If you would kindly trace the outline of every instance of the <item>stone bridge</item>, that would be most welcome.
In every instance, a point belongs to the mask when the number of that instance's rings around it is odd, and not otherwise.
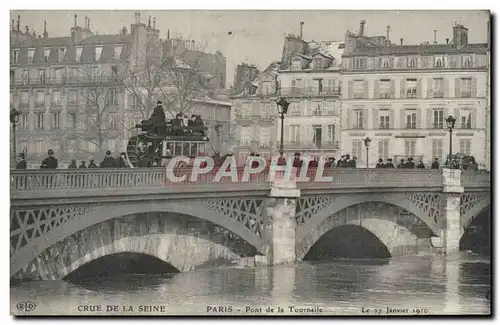
[[[362,227],[374,234],[387,248],[392,256],[422,253],[447,253],[458,250],[458,244],[465,228],[475,216],[490,207],[490,174],[485,172],[463,172],[455,170],[341,169],[324,171],[331,180],[320,182],[269,180],[267,171],[242,179],[242,172],[238,171],[239,182],[233,182],[229,179],[214,179],[214,174],[206,174],[192,183],[189,176],[181,183],[170,183],[164,170],[159,169],[11,171],[11,228],[10,233],[11,277],[18,279],[61,279],[85,263],[109,254],[128,252],[142,253],[157,257],[181,271],[188,271],[216,259],[230,260],[246,256],[255,256],[255,260],[270,265],[302,259],[320,238],[334,228],[346,225]]]

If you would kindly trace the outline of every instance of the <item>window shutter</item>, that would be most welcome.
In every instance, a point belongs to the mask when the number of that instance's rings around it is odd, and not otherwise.
[[[461,78],[457,77],[456,79],[455,77],[455,92],[454,97],[460,97],[460,84]],[[452,97],[451,95],[450,97]]]
[[[406,128],[406,122],[405,109],[403,108],[404,109],[400,109],[400,127],[398,128],[402,129]]]
[[[416,111],[416,127],[417,129],[422,128],[421,121],[421,117],[422,111],[419,107]]]
[[[455,107],[454,112],[454,116],[456,119],[455,128],[461,128],[461,122],[460,109],[459,107]],[[451,107],[449,110],[451,111]],[[446,124],[446,122],[443,123]]]
[[[374,80],[374,98],[380,98],[379,92],[379,88],[380,80]]]
[[[363,129],[368,129],[368,109],[364,109],[366,110],[363,110]]]
[[[370,95],[369,97],[369,92],[368,81],[366,78],[363,83],[364,83],[363,98],[365,98],[366,99],[371,97]]]
[[[347,98],[352,99],[353,97],[353,80],[349,80],[348,83],[348,93],[347,91],[348,95]]]
[[[427,111],[427,127],[428,129],[432,129],[433,127],[433,110],[432,108],[428,108]]]
[[[376,108],[374,108],[372,109],[373,119],[373,125],[372,129],[376,130],[377,129],[379,128],[379,116],[378,111],[380,111]]]
[[[390,129],[394,129],[395,128],[394,124],[395,124],[394,122],[395,118],[394,109],[391,108],[390,110],[389,117],[389,127]]]
[[[449,92],[449,82],[448,78],[444,77],[443,78],[443,98],[452,97]]]
[[[422,96],[422,78],[418,78],[417,81],[416,88],[417,86],[416,94],[417,98],[421,98]]]
[[[391,84],[391,89],[390,98],[393,98],[394,100],[395,96],[395,80],[393,79],[392,78],[390,82]]]
[[[379,159],[383,157],[384,155],[384,143],[382,139],[381,138],[378,142],[378,157]]]
[[[352,129],[354,126],[354,112],[351,107],[350,109],[349,107],[348,111],[347,128],[348,129]]]
[[[427,83],[427,98],[432,98],[433,96],[433,78],[428,78]]]
[[[285,144],[286,142],[290,142],[291,138],[291,127],[286,125],[284,127],[284,140]],[[279,146],[279,141],[280,141],[278,136],[278,144]]]
[[[477,79],[476,77],[472,77],[471,80],[471,96],[472,98],[477,97],[478,97],[477,94]]]
[[[405,79],[401,79],[400,82],[400,98],[405,98]]]

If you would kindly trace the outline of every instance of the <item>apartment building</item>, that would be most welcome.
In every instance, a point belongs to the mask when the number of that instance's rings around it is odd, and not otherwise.
[[[378,159],[391,158],[397,160],[412,157],[416,160],[422,159],[427,166],[436,158],[443,164],[449,151],[449,133],[444,119],[448,116],[454,116],[456,121],[452,139],[452,151],[474,156],[482,167],[486,167],[487,141],[486,137],[488,102],[488,44],[472,44],[468,42],[468,29],[460,24],[453,26],[451,41],[448,37],[445,44],[439,44],[436,40],[418,45],[405,45],[403,39],[396,45],[389,41],[389,30],[386,36],[368,37],[364,35],[364,21],[361,21],[360,32],[356,35],[350,32],[346,33],[344,53],[342,57],[342,72],[343,76],[342,93],[342,111],[341,152],[357,157],[359,167],[366,167],[367,158],[369,167],[374,167]],[[366,136],[372,140],[367,154],[363,140]]]
[[[291,154],[295,152],[307,153],[311,155],[324,154],[331,156],[337,156],[340,140],[341,92],[341,56],[343,52],[342,42],[336,41],[313,41],[307,42],[302,39],[302,35],[298,36],[288,35],[285,40],[278,78],[280,88],[279,97],[285,97],[290,103],[288,113],[285,118],[284,133],[284,149],[286,153]],[[276,129],[278,140],[280,136],[280,121],[278,121]]]
[[[90,28],[90,19],[85,17],[84,27],[78,26],[78,17],[74,15],[74,23],[70,30],[70,37],[49,37],[46,24],[42,35],[38,35],[27,27],[22,32],[19,15],[12,23],[10,46],[11,50],[10,65],[10,106],[21,113],[16,130],[16,152],[26,152],[29,168],[38,168],[48,149],[54,150],[63,168],[72,159],[84,160],[93,159],[102,160],[104,151],[111,150],[115,155],[124,150],[130,133],[130,127],[142,118],[137,105],[143,98],[131,95],[142,93],[133,89],[141,86],[129,80],[131,67],[143,64],[149,50],[147,44],[158,43],[160,48],[170,49],[170,40],[163,41],[159,37],[159,30],[155,28],[155,21],[150,18],[147,24],[140,21],[140,15],[135,12],[135,20],[128,31],[124,26],[117,35],[95,35]],[[228,96],[222,98],[216,90],[225,83],[225,60],[220,53],[215,61],[210,55],[199,67],[190,67],[206,80],[204,90],[189,98],[190,107],[185,113],[199,113],[207,120],[211,137],[223,142],[229,132],[230,104]],[[158,98],[149,95],[148,109]],[[160,61],[170,56],[160,50]],[[213,68],[209,62],[215,62]]]
[[[276,103],[278,87],[277,86],[277,80],[279,61],[274,61],[268,67],[261,72],[254,66],[244,64],[238,65],[235,76],[235,83],[233,87],[233,94],[231,97],[233,107],[232,116],[232,124],[235,131],[233,134],[234,138],[234,145],[232,149],[233,154],[237,156],[239,161],[245,161],[246,157],[252,152],[257,153],[264,157],[270,157],[276,147],[276,141],[279,140],[276,136]]]

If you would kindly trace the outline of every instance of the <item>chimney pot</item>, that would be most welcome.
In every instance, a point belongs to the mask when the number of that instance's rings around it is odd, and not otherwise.
[[[153,17],[153,27],[155,30],[155,25],[156,19],[157,18]]]
[[[13,18],[12,23],[12,30],[15,30],[15,21]]]
[[[449,38],[446,38],[446,44],[449,44]]]
[[[400,45],[403,46],[403,38],[400,38]]]
[[[17,31],[20,32],[20,15],[18,15],[17,26]]]
[[[434,30],[434,44],[437,44],[437,30]]]
[[[300,23],[300,38],[302,41],[303,37],[303,27],[304,23],[302,20]]]
[[[29,28],[30,27],[26,26],[25,27],[26,34],[29,34]]]

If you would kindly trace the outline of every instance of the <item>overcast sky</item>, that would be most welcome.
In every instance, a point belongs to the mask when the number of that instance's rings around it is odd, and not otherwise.
[[[386,26],[391,25],[390,39],[397,43],[404,37],[404,44],[419,44],[424,41],[433,41],[433,29],[437,29],[437,41],[444,44],[447,37],[451,39],[453,22],[457,21],[469,28],[469,42],[474,43],[487,42],[487,30],[488,12],[484,11],[193,11],[149,11],[141,10],[141,21],[146,23],[149,16],[156,17],[156,26],[160,31],[160,37],[165,39],[169,28],[171,37],[182,35],[184,39],[191,39],[205,43],[208,51],[213,52],[220,50],[227,57],[227,87],[233,83],[234,70],[237,64],[243,62],[254,64],[263,69],[274,60],[280,60],[284,37],[289,33],[299,34],[299,22],[304,21],[304,40],[322,40],[343,41],[346,30],[358,31],[360,20],[366,20],[365,35],[386,35]],[[134,20],[134,11],[71,11],[13,11],[10,19],[17,19],[17,14],[21,15],[21,27],[24,31],[26,25],[39,34],[43,32],[43,23],[46,19],[49,36],[69,36],[69,30],[73,25],[73,15],[77,12],[79,25],[83,27],[85,15],[91,18],[91,30],[100,34],[116,34],[125,25],[130,32],[130,25]]]

